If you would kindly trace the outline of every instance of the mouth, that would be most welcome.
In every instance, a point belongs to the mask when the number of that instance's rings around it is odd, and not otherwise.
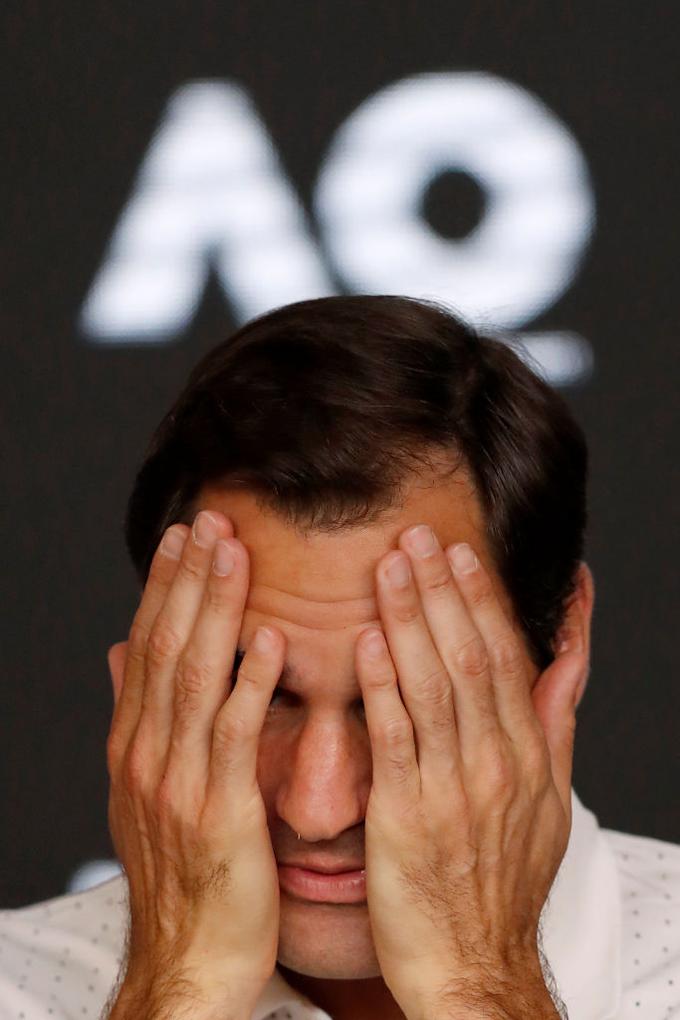
[[[358,869],[330,872],[295,866],[279,864],[278,871],[280,888],[294,898],[311,902],[319,902],[345,904],[366,903],[366,890],[365,869]]]

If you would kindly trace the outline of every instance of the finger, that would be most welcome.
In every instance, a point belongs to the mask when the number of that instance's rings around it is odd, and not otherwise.
[[[452,763],[459,760],[459,752],[451,681],[430,634],[406,554],[399,551],[388,554],[380,563],[377,570],[377,593],[379,609],[391,657],[395,666],[402,700],[414,725],[418,761],[421,771],[429,775],[451,770]]]
[[[497,713],[502,727],[517,747],[531,746],[530,741],[542,738],[542,731],[532,704],[527,664],[518,639],[507,618],[494,589],[488,573],[467,544],[461,543],[447,549],[447,557],[455,574],[457,584],[474,625],[479,633],[486,649],[487,665],[485,675],[493,690]]]
[[[127,654],[128,640],[114,643],[108,650],[107,657],[113,691],[114,703],[114,708],[119,698],[122,689],[125,664]]]
[[[231,677],[249,584],[249,563],[247,551],[240,541],[233,538],[217,542],[199,610],[190,636],[177,666],[173,720],[166,771],[173,772],[177,767],[177,782],[185,792],[206,788],[213,729],[217,711],[231,692]]]
[[[404,795],[419,796],[421,777],[416,750],[414,725],[400,694],[397,673],[383,634],[376,628],[369,628],[361,633],[356,645],[355,668],[362,692],[367,725],[372,749],[372,784],[379,796],[394,796],[398,801]]]
[[[150,630],[146,646],[146,669],[142,700],[142,709],[136,737],[145,748],[153,753],[153,761],[157,764],[167,756],[173,722],[177,666],[191,633],[202,601],[216,541],[230,532],[232,527],[224,516],[215,511],[201,511],[196,517],[190,534],[187,538],[173,579],[163,603]]]
[[[260,736],[272,695],[282,671],[286,644],[283,634],[273,627],[259,627],[249,645],[239,668],[234,689],[216,715],[212,736],[207,792],[208,801],[223,815],[236,794],[243,805],[243,798],[259,790],[257,782],[257,755]],[[256,797],[254,803],[260,803]]]
[[[145,680],[147,643],[150,631],[164,602],[175,575],[189,529],[186,525],[176,524],[167,529],[154,555],[145,587],[138,607],[132,622],[127,644],[122,686],[115,702],[111,730],[123,747],[127,747],[139,721]]]
[[[452,687],[459,748],[463,760],[472,763],[482,743],[499,730],[499,722],[491,679],[487,669],[486,650],[481,636],[472,619],[452,574],[451,566],[435,534],[429,527],[422,525],[407,531],[400,536],[399,545],[409,553],[427,625]]]

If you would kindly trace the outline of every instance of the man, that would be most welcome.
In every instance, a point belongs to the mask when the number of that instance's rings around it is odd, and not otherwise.
[[[358,296],[299,302],[253,321],[203,359],[155,435],[130,500],[125,537],[144,590],[128,639],[109,650],[115,705],[107,749],[111,786],[109,821],[124,876],[77,894],[2,915],[3,1017],[110,1016],[112,1020],[326,1018],[334,1020],[565,1017],[582,1020],[680,1015],[680,846],[600,829],[570,787],[576,711],[588,680],[593,581],[583,555],[587,447],[564,402],[504,342],[477,335],[441,306],[403,298]]]

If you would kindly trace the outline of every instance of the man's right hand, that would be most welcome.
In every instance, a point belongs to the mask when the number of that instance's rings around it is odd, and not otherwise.
[[[258,634],[249,644],[232,694],[232,672],[249,584],[249,558],[226,517],[214,511],[199,513],[192,529],[179,523],[169,527],[157,551],[127,641],[113,647],[109,654],[115,704],[106,750],[110,779],[109,824],[116,852],[127,876],[130,899],[130,924],[125,977],[112,1017],[178,1018],[248,1017],[276,964],[279,929],[279,892],[277,867],[256,772],[258,742],[269,702],[283,665],[286,640],[280,631],[268,628],[268,647],[259,647]],[[233,557],[233,571],[221,574],[224,553]]]

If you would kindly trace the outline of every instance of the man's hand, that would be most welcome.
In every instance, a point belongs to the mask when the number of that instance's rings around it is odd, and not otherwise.
[[[443,551],[437,540],[428,554],[418,556],[408,530],[377,566],[377,597],[384,631],[363,632],[357,641],[356,668],[362,691],[373,757],[373,780],[365,821],[367,895],[373,938],[383,978],[407,1017],[557,1017],[542,980],[537,943],[539,916],[566,849],[571,825],[571,775],[575,724],[574,693],[584,670],[583,654],[568,651],[558,656],[531,690],[526,656],[495,594],[487,572],[473,555],[467,565],[455,555],[470,549],[459,545]],[[400,563],[408,569],[400,582],[393,572]]]
[[[268,630],[268,643],[260,647],[257,634],[247,650],[232,694],[231,676],[249,582],[248,555],[225,516],[213,511],[199,514],[192,530],[179,523],[168,529],[157,552],[127,643],[114,647],[109,654],[116,702],[106,751],[110,776],[109,821],[114,845],[129,882],[131,920],[126,976],[114,1017],[247,1017],[276,965],[279,930],[279,892],[277,868],[267,826],[266,811],[256,777],[257,747],[268,704],[284,663],[285,639],[279,631]]]

